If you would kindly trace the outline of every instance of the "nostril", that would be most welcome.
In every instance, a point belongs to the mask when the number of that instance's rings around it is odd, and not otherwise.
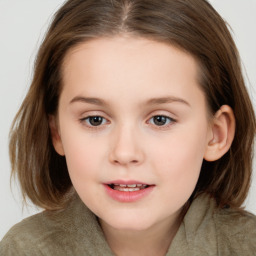
[[[127,165],[131,164],[135,165],[140,163],[143,162],[144,158],[144,155],[142,149],[142,148],[138,147],[140,146],[130,142],[123,143],[119,142],[119,143],[115,145],[112,149],[110,149],[109,155],[109,159],[112,164],[119,165]]]
[[[138,160],[134,160],[122,159],[117,159],[119,160],[114,160],[113,163],[116,164],[126,165],[129,164],[137,164],[140,162]]]

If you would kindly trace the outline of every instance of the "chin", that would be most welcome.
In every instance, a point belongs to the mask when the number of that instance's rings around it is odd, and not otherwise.
[[[113,216],[110,220],[106,219],[103,221],[106,223],[114,229],[122,231],[122,230],[127,231],[143,231],[147,230],[155,224],[155,223],[152,219],[148,219],[144,216],[140,218],[136,217],[137,218],[132,218],[125,216],[119,217],[121,216],[115,216],[113,219]]]

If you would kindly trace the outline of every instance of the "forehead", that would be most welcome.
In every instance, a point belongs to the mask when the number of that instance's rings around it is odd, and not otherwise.
[[[97,61],[97,65],[106,63],[109,59],[113,62],[116,60],[121,60],[124,58],[127,63],[138,63],[138,60],[141,60],[145,67],[145,61],[149,61],[147,67],[150,64],[165,64],[171,68],[174,68],[170,61],[175,58],[176,66],[182,62],[186,63],[192,67],[192,66],[197,69],[197,64],[195,59],[187,52],[171,44],[166,43],[139,37],[134,37],[127,35],[94,39],[80,43],[72,48],[67,52],[63,62],[64,71],[67,66],[72,62],[81,60],[81,58],[87,58],[87,61],[93,64],[93,60]]]
[[[147,39],[121,36],[112,38],[101,38],[82,43],[71,49],[66,55],[63,64],[63,78],[64,90],[67,90],[70,95],[75,93],[86,94],[90,96],[96,92],[99,96],[109,97],[113,98],[116,94],[119,98],[131,90],[138,95],[142,95],[152,97],[156,95],[163,96],[167,90],[174,96],[189,96],[193,88],[200,89],[198,81],[198,65],[195,59],[189,54],[171,45]],[[107,95],[106,90],[114,92]]]

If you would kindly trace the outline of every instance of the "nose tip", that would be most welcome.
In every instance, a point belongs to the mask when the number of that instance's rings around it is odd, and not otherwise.
[[[131,164],[136,165],[140,164],[143,160],[144,156],[141,145],[141,141],[139,140],[138,136],[135,136],[134,132],[128,131],[126,129],[126,132],[121,132],[116,136],[113,144],[112,145],[111,151],[109,156],[110,160],[113,164],[125,165],[129,165]]]
[[[119,154],[112,154],[110,158],[111,162],[115,164],[126,165],[130,164],[134,164],[135,165],[139,163],[140,161],[131,155],[126,154],[128,155],[117,153]]]

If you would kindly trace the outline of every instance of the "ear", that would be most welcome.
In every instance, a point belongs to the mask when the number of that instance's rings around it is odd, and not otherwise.
[[[56,152],[60,155],[64,156],[65,155],[61,139],[57,122],[56,117],[52,115],[50,115],[49,118],[49,124],[51,135],[52,142]]]
[[[216,113],[212,121],[211,128],[211,135],[209,139],[205,153],[204,158],[207,161],[215,161],[221,158],[230,148],[234,138],[235,132],[235,119],[234,114],[232,108],[227,105],[223,105]]]

